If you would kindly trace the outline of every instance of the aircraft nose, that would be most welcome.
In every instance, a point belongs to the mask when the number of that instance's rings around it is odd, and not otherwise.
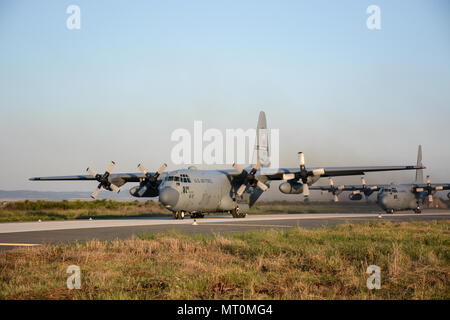
[[[387,205],[388,201],[387,197],[385,196],[380,196],[379,198],[378,196],[378,201],[380,205],[384,207],[385,206]]]
[[[161,190],[159,195],[159,199],[162,204],[168,208],[172,208],[173,207],[177,204],[179,197],[179,192],[173,188],[169,187],[166,187]]]

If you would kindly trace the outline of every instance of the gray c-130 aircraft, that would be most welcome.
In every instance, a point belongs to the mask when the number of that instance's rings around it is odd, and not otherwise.
[[[139,173],[111,173],[115,163],[111,162],[104,174],[100,174],[88,167],[89,175],[56,176],[50,177],[39,177],[29,178],[33,181],[56,181],[95,180],[99,182],[98,186],[91,197],[95,199],[102,188],[111,191],[119,192],[121,186],[128,182],[140,183],[129,190],[132,197],[159,197],[159,201],[172,212],[175,219],[183,219],[188,213],[194,218],[203,217],[205,213],[221,212],[229,213],[235,218],[243,218],[262,193],[268,189],[272,180],[285,180],[278,188],[284,194],[304,194],[306,200],[309,195],[309,187],[323,177],[358,175],[363,175],[368,172],[420,169],[424,167],[415,165],[403,166],[371,166],[349,167],[306,167],[304,154],[299,151],[299,168],[269,168],[268,158],[269,154],[269,146],[268,139],[265,135],[267,128],[265,113],[261,111],[259,115],[256,136],[256,165],[244,169],[233,163],[233,169],[217,170],[198,170],[194,167],[167,172],[163,172],[168,165],[164,164],[155,172],[149,172],[140,164],[138,165]]]
[[[392,214],[396,211],[412,210],[416,213],[421,213],[422,208],[426,197],[430,203],[433,202],[433,196],[437,191],[450,190],[450,183],[431,184],[430,176],[427,176],[426,184],[423,181],[423,169],[416,169],[416,175],[415,182],[411,184],[389,184],[367,185],[363,176],[361,179],[363,184],[359,185],[343,185],[335,186],[333,180],[329,179],[329,186],[319,186],[311,187],[311,190],[320,190],[324,192],[332,193],[334,197],[334,202],[338,202],[338,195],[345,191],[351,191],[349,196],[350,200],[361,200],[363,193],[367,200],[372,193],[377,192],[377,199],[376,203],[384,210],[388,213]],[[418,151],[417,166],[422,168],[422,148],[419,144]],[[450,199],[450,191],[446,196]]]

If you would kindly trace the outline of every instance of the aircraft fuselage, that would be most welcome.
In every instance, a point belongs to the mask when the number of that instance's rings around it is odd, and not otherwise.
[[[219,170],[195,170],[183,169],[169,172],[165,175],[159,187],[159,200],[166,208],[172,211],[197,212],[219,212],[230,211],[236,208],[236,203],[233,199],[233,188],[229,177],[226,173]]]
[[[406,210],[415,210],[420,208],[420,197],[416,196],[411,190],[411,185],[392,185],[392,187],[384,188],[380,190],[377,196],[377,204],[384,210],[388,211],[393,210],[397,211]]]

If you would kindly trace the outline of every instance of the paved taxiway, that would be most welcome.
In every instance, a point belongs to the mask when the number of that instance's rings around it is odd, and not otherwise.
[[[168,218],[137,218],[59,221],[0,223],[0,250],[10,249],[15,247],[40,245],[46,243],[63,243],[95,239],[104,240],[125,239],[130,237],[134,234],[151,233],[172,230],[190,233],[219,233],[240,232],[258,229],[284,229],[299,226],[307,228],[315,228],[323,226],[332,226],[345,223],[357,223],[376,220],[403,221],[444,220],[450,219],[450,211],[436,210],[430,210],[420,214],[408,213],[398,213],[393,215],[383,214],[379,219],[379,213],[365,213],[289,214],[265,215],[250,215],[243,219],[234,219],[229,216],[215,216],[202,219],[196,219],[197,225],[193,225],[194,220],[190,218],[183,220],[175,220]]]

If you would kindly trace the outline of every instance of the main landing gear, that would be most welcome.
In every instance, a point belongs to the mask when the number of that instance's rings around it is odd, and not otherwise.
[[[420,207],[416,207],[418,208],[414,209],[414,211],[416,214],[420,214],[421,212],[421,211]]]
[[[386,209],[386,213],[391,214],[395,213],[394,212],[394,209]]]
[[[238,206],[237,208],[236,206],[236,208],[230,211],[231,214],[233,218],[244,218],[246,217],[246,213],[241,211]]]

